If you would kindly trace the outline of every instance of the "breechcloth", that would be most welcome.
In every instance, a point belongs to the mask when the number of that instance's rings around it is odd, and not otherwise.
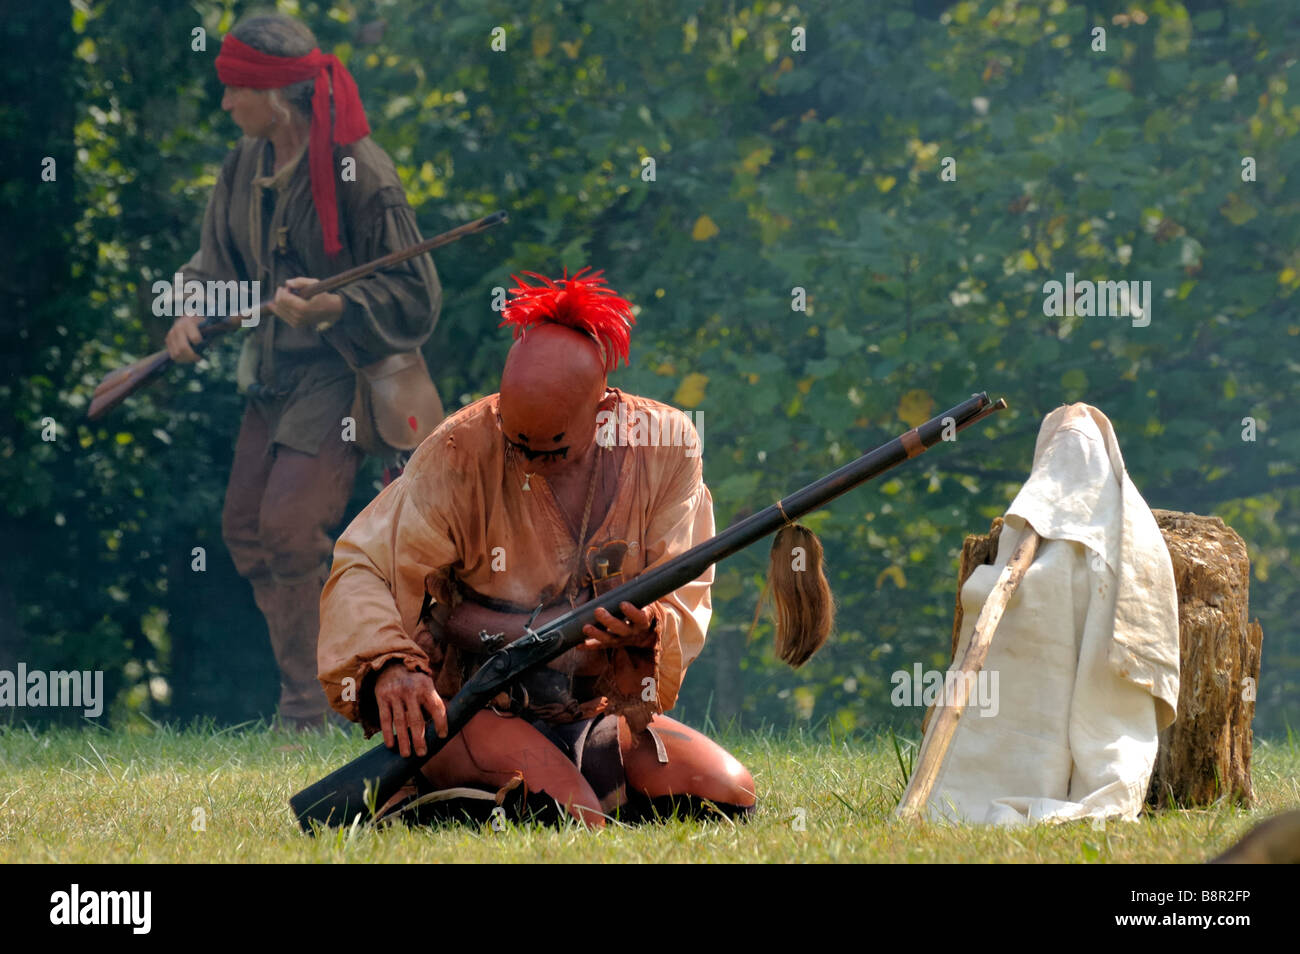
[[[538,720],[531,724],[557,747],[578,769],[599,799],[602,811],[610,814],[626,801],[626,778],[618,735],[618,717],[611,714],[602,714],[595,717],[564,724],[553,724]]]
[[[674,817],[702,819],[716,816],[719,812],[724,816],[743,819],[752,814],[754,807],[707,802],[694,796],[664,796],[653,798],[627,789],[625,771],[618,739],[618,717],[612,714],[603,714],[591,719],[556,725],[537,720],[531,723],[573,762],[600,800],[602,810],[622,821],[636,823]],[[668,764],[668,756],[663,741],[652,726],[643,732],[643,744],[654,744],[660,764]]]
[[[628,788],[618,738],[619,717],[606,713],[592,718],[559,725],[531,719],[530,723],[574,764],[600,800],[602,811],[621,822],[634,824],[676,818],[707,820],[723,816],[743,821],[753,814],[755,807],[714,802],[690,795],[650,797]],[[416,774],[413,786],[404,796],[399,795],[383,815],[396,816],[409,825],[437,824],[455,820],[486,823],[499,802],[510,817],[556,824],[569,817],[550,795],[522,787],[503,790],[494,797],[490,790],[452,789],[443,791],[440,797],[430,795],[434,790],[422,774]],[[661,762],[668,762],[663,743],[653,728],[646,729],[642,744],[654,744]],[[419,797],[421,803],[408,808],[404,807]]]
[[[254,402],[249,403],[241,424],[222,516],[222,534],[237,570],[253,587],[255,600],[265,618],[281,678],[280,717],[297,721],[322,720],[330,708],[317,678],[316,642],[319,629],[319,601],[333,549],[331,533],[342,520],[363,455],[351,442],[327,438],[314,456],[271,442],[268,424]]]

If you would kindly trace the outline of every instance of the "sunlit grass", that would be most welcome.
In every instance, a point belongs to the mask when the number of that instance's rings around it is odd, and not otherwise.
[[[223,730],[155,727],[143,732],[48,731],[0,727],[0,862],[530,862],[688,862],[1198,862],[1220,852],[1264,816],[1300,805],[1300,744],[1256,740],[1253,774],[1258,803],[1250,812],[1224,803],[1204,809],[1167,811],[1131,824],[1111,822],[1101,831],[1083,822],[1009,830],[939,825],[908,826],[892,820],[912,744],[897,750],[890,736],[837,738],[799,733],[734,733],[719,739],[751,769],[759,787],[760,809],[748,823],[678,821],[593,832],[575,826],[508,825],[503,832],[465,823],[418,829],[354,827],[311,838],[300,833],[287,806],[290,795],[370,747],[357,730],[300,737],[256,725]]]

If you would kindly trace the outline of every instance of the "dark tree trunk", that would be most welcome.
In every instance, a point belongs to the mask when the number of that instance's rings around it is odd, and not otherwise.
[[[1250,564],[1244,540],[1218,517],[1156,510],[1155,515],[1170,552],[1179,598],[1181,657],[1179,712],[1176,721],[1162,732],[1160,751],[1147,802],[1160,808],[1170,805],[1205,805],[1221,797],[1249,806],[1253,800],[1250,771],[1253,720],[1261,657],[1262,629],[1248,620]]]

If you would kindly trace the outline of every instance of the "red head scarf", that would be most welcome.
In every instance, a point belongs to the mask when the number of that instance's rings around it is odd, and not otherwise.
[[[556,323],[584,332],[596,340],[604,359],[606,372],[614,370],[620,361],[629,361],[630,328],[635,322],[630,303],[606,286],[602,269],[583,279],[586,267],[572,276],[555,281],[533,272],[523,273],[543,282],[541,287],[528,285],[512,274],[518,287],[511,289],[512,300],[505,306],[500,327],[511,325],[515,330],[514,335],[517,340],[527,328],[546,323]]]
[[[282,88],[297,82],[314,79],[313,110],[309,145],[311,186],[314,205],[324,233],[325,251],[331,256],[337,255],[342,247],[339,237],[332,144],[350,144],[368,135],[370,131],[355,81],[344,65],[332,54],[323,54],[318,47],[302,57],[283,57],[262,53],[227,33],[216,61],[217,74],[224,85],[264,90]],[[333,94],[334,120],[332,129],[330,109],[331,90]]]

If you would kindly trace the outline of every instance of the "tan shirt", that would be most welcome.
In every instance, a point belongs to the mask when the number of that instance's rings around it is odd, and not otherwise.
[[[357,698],[367,676],[394,659],[433,675],[428,655],[415,640],[425,593],[444,594],[449,573],[481,595],[527,610],[564,589],[579,556],[576,540],[544,478],[533,474],[525,492],[524,462],[508,457],[497,419],[498,395],[488,396],[447,419],[416,451],[402,476],[386,488],[350,525],[337,542],[331,574],[322,594],[318,659],[320,680],[334,708],[354,721],[362,721]],[[613,500],[603,520],[590,532],[585,554],[625,542],[621,583],[715,535],[711,495],[703,481],[700,456],[689,456],[684,446],[628,447],[597,451],[620,458]],[[658,712],[674,706],[686,670],[702,650],[711,613],[710,589],[713,568],[659,601],[661,653],[656,681]],[[659,419],[658,433],[694,433],[689,418],[672,408],[646,398],[616,392],[632,420],[638,411]],[[674,431],[665,422],[675,415]]]
[[[335,167],[350,157],[355,177],[337,183],[343,251],[333,258],[325,254],[322,230],[311,197],[309,159],[306,150],[275,173],[269,141],[242,138],[224,164],[205,213],[200,249],[181,270],[185,279],[259,281],[262,305],[269,303],[278,287],[291,277],[325,278],[422,240],[392,161],[368,136],[352,144],[335,148]],[[338,289],[345,311],[329,330],[295,329],[264,309],[258,326],[240,331],[245,347],[240,360],[241,376],[284,394],[276,398],[258,398],[259,408],[271,423],[273,441],[313,455],[326,437],[339,435],[355,389],[355,375],[340,352],[346,350],[358,366],[419,348],[434,331],[442,292],[430,256],[423,255]]]

